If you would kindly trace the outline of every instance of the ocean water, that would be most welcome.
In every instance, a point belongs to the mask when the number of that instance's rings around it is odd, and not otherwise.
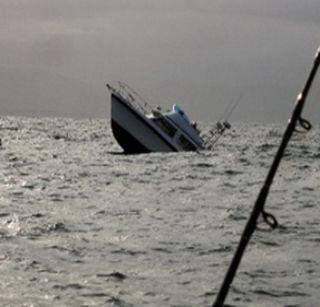
[[[123,155],[112,135],[109,120],[37,119],[2,117],[0,121],[0,135],[2,142],[0,153],[0,275],[0,306],[211,306],[218,291],[254,202],[264,180],[286,125],[256,124],[235,124],[213,149],[198,153],[158,153],[135,155]],[[271,232],[261,221],[246,251],[226,302],[234,306],[320,306],[320,214],[319,210],[320,188],[320,157],[319,126],[306,134],[296,134],[289,146],[276,177],[265,208],[277,217],[280,227]],[[200,123],[204,130],[211,128],[211,123]]]

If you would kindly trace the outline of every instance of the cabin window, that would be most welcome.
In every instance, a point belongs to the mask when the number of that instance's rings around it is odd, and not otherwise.
[[[179,136],[178,141],[182,148],[187,151],[195,151],[196,149],[196,148],[187,138],[182,135],[180,135],[180,138]]]
[[[173,137],[177,131],[175,127],[173,126],[167,121],[162,117],[157,117],[159,118],[155,118],[154,121],[158,127],[168,135],[171,137]]]

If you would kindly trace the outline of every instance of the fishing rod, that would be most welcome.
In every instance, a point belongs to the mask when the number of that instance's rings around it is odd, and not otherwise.
[[[301,117],[302,111],[311,86],[320,64],[320,45],[315,55],[314,62],[305,85],[301,93],[298,95],[296,103],[294,107],[292,115],[288,122],[286,129],[284,133],[279,147],[264,183],[260,191],[244,230],[237,248],[215,301],[211,307],[223,307],[232,282],[235,276],[242,257],[252,235],[255,231],[258,217],[261,215],[265,222],[273,229],[277,227],[278,223],[275,217],[271,214],[265,211],[264,207],[272,182],[282,158],[283,158],[286,147],[295,131],[302,131],[296,129],[297,124],[299,124],[303,131],[308,132],[312,127],[309,121]]]

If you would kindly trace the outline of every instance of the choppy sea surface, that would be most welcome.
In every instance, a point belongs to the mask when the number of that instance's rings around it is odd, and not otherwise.
[[[257,124],[235,124],[215,146],[213,150],[196,153],[158,153],[135,155],[123,155],[112,135],[109,120],[37,119],[2,117],[0,121],[0,135],[2,142],[0,153],[0,306],[209,306],[213,303],[253,205],[281,139],[285,125]],[[245,253],[226,302],[234,306],[320,306],[320,157],[319,126],[306,134],[296,134],[290,143],[267,200],[266,209],[277,217],[280,227],[269,232],[261,220]],[[205,130],[211,127],[211,123],[201,123]]]

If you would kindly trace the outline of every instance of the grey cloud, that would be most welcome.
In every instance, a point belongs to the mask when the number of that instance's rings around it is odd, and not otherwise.
[[[320,3],[314,0],[305,1],[291,0],[268,1],[264,0],[214,1],[161,0],[157,2],[150,0],[127,1],[77,0],[14,0],[0,2],[1,23],[0,38],[1,56],[0,60],[1,92],[0,108],[9,114],[77,116],[108,116],[108,102],[104,85],[107,81],[120,79],[128,82],[153,102],[167,105],[173,102],[178,102],[197,119],[214,120],[222,114],[227,105],[234,97],[243,96],[243,100],[234,117],[239,120],[278,121],[286,118],[297,92],[301,87],[311,63],[312,55],[320,41],[318,16]],[[311,101],[311,112],[316,118],[316,103]]]

